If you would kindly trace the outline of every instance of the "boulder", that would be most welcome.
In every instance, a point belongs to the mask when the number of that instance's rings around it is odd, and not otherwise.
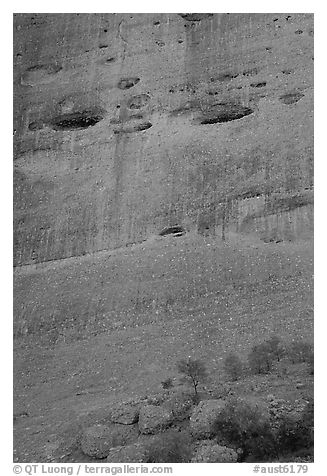
[[[233,449],[225,446],[221,446],[210,440],[207,440],[202,442],[197,448],[191,462],[194,463],[233,463],[237,462],[238,455],[236,451]]]
[[[174,392],[168,396],[167,400],[162,404],[162,408],[164,408],[172,412],[174,421],[182,421],[190,416],[191,410],[194,405],[192,397],[189,393],[181,392]]]
[[[225,406],[225,401],[221,399],[201,401],[193,411],[190,418],[190,426],[191,432],[193,436],[198,439],[204,439],[209,438],[213,436],[214,426],[215,421],[218,416]]]
[[[101,459],[107,457],[111,448],[124,445],[135,442],[139,434],[137,425],[124,425],[114,424],[106,426],[106,425],[97,424],[85,429],[81,437],[81,448],[84,454],[96,458]]]
[[[139,421],[138,423],[139,427],[139,431],[143,434],[153,434],[157,433],[170,426],[174,418],[172,411],[163,407],[151,405],[146,405],[141,408],[139,414]]]
[[[116,423],[127,425],[129,425],[137,422],[139,417],[139,405],[131,403],[123,403],[116,406],[112,409],[111,414],[111,422]]]
[[[110,450],[106,461],[110,463],[140,463],[145,462],[145,451],[143,443],[136,443],[131,445],[112,448]]]

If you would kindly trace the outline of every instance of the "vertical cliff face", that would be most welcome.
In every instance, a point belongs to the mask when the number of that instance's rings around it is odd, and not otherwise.
[[[178,225],[201,234],[218,234],[223,228],[239,233],[255,233],[264,241],[294,240],[311,235],[312,225],[313,135],[313,16],[307,14],[15,14],[14,19],[14,132],[15,264],[20,265],[77,256],[141,241],[167,227]]]

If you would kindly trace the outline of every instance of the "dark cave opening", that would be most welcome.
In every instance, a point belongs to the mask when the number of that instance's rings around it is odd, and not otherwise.
[[[259,82],[257,83],[251,83],[251,85],[250,86],[254,88],[258,88],[265,87],[267,83],[265,82]]]
[[[195,21],[200,21],[204,19],[209,18],[213,16],[213,13],[179,13],[178,15],[182,17],[184,20],[192,22]]]
[[[186,231],[182,226],[176,225],[175,226],[164,228],[159,234],[159,236],[166,236],[170,235],[177,236],[181,236],[185,234],[186,232]]]
[[[93,126],[103,119],[103,115],[98,112],[90,111],[84,111],[80,112],[65,114],[55,117],[51,122],[52,128],[56,130],[70,130],[85,129],[89,127]]]
[[[128,133],[139,132],[146,130],[152,127],[152,123],[148,121],[146,122],[145,122],[138,124],[121,128],[114,130],[114,134]],[[136,118],[136,116],[135,115],[132,119]]]
[[[213,115],[213,114],[208,116],[208,117],[203,118],[200,123],[204,125],[220,123],[224,123],[242,118],[253,113],[254,112],[251,108],[245,107],[243,108],[239,108],[222,111],[217,114]]]
[[[304,97],[304,94],[297,92],[293,93],[291,93],[285,94],[279,98],[281,102],[287,105],[289,105],[297,103],[300,99]]]

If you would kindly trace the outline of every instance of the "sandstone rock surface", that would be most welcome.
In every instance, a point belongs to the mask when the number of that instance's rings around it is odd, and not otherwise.
[[[125,446],[121,446],[113,448],[111,448],[107,457],[106,461],[110,463],[140,463],[145,462],[145,451],[143,443],[136,443],[134,444]]]
[[[216,400],[211,400],[201,401],[197,407],[193,411],[190,417],[190,426],[192,435],[197,438],[200,439],[210,438],[213,434],[214,426],[215,421],[217,417],[225,407],[225,401],[221,399]]]
[[[127,403],[123,403],[116,406],[112,409],[111,414],[111,421],[114,423],[129,425],[137,422],[139,417],[139,410],[140,404]]]
[[[107,425],[96,424],[84,430],[81,439],[81,448],[84,454],[93,457],[101,459],[106,457],[108,455],[111,448],[128,444],[134,442],[138,436],[138,430],[137,426],[125,425]]]
[[[210,440],[205,440],[198,446],[192,459],[191,463],[233,463],[237,462],[238,455],[236,451],[233,449],[225,446],[221,446]]]
[[[166,400],[162,405],[162,408],[172,412],[174,421],[180,421],[184,420],[189,417],[191,410],[194,405],[191,395],[189,393],[177,391],[170,394]]]
[[[142,434],[154,434],[159,432],[165,429],[170,426],[174,419],[173,412],[170,410],[160,406],[146,405],[140,409],[138,426],[139,424],[139,429]]]

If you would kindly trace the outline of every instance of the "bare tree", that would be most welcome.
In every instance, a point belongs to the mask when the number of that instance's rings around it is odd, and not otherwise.
[[[198,400],[198,394],[197,389],[200,382],[206,379],[207,373],[205,366],[203,362],[199,360],[194,360],[189,357],[187,360],[183,359],[177,362],[177,368],[180,373],[184,375],[187,381],[193,386],[195,399]]]

